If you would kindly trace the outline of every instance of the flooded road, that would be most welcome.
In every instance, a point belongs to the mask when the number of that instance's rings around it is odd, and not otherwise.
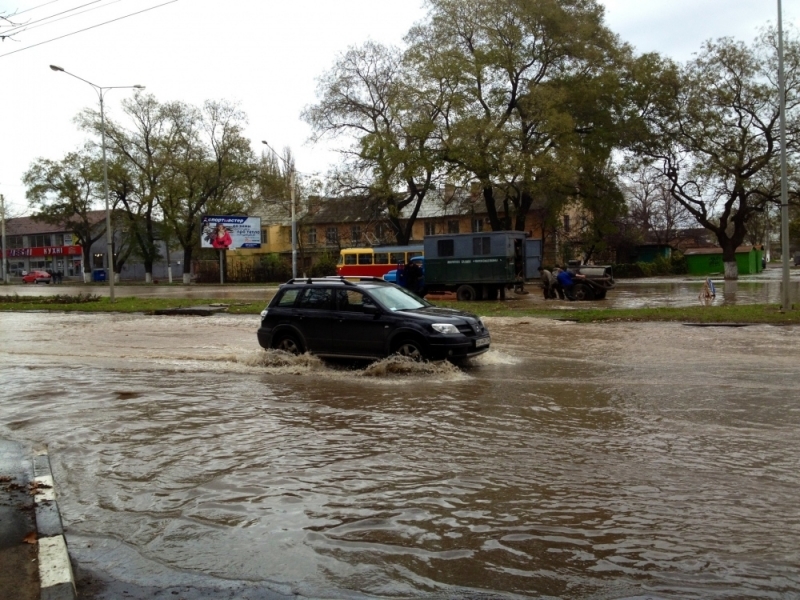
[[[385,361],[363,368],[265,352],[256,343],[257,316],[220,315],[207,318],[0,312],[0,437],[48,444],[70,551],[75,563],[82,598],[150,598],[170,588],[181,598],[280,598],[296,595],[313,598],[800,598],[800,452],[798,387],[800,327],[693,328],[675,324],[579,324],[537,319],[487,318],[493,349],[464,368]]]

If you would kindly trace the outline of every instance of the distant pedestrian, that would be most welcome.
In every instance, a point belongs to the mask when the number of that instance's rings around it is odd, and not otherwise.
[[[557,298],[556,288],[555,290],[556,279],[550,270],[540,267],[538,269],[542,281],[543,295],[545,300]]]

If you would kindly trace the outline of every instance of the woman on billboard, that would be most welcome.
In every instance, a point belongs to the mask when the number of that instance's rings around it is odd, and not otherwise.
[[[226,228],[222,223],[218,223],[214,234],[211,241],[213,248],[218,249],[227,250],[233,242],[230,234]]]

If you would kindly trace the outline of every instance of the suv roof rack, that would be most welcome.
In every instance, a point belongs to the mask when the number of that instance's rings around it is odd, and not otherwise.
[[[388,283],[380,277],[370,276],[327,276],[325,277],[311,277],[293,278],[286,282],[287,284],[304,283],[309,284],[313,283],[337,281],[346,284],[353,285],[357,282],[375,282]]]

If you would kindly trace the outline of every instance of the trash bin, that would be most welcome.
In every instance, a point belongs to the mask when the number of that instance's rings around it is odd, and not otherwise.
[[[92,280],[95,282],[102,282],[106,281],[106,273],[104,269],[94,269],[92,272]]]

